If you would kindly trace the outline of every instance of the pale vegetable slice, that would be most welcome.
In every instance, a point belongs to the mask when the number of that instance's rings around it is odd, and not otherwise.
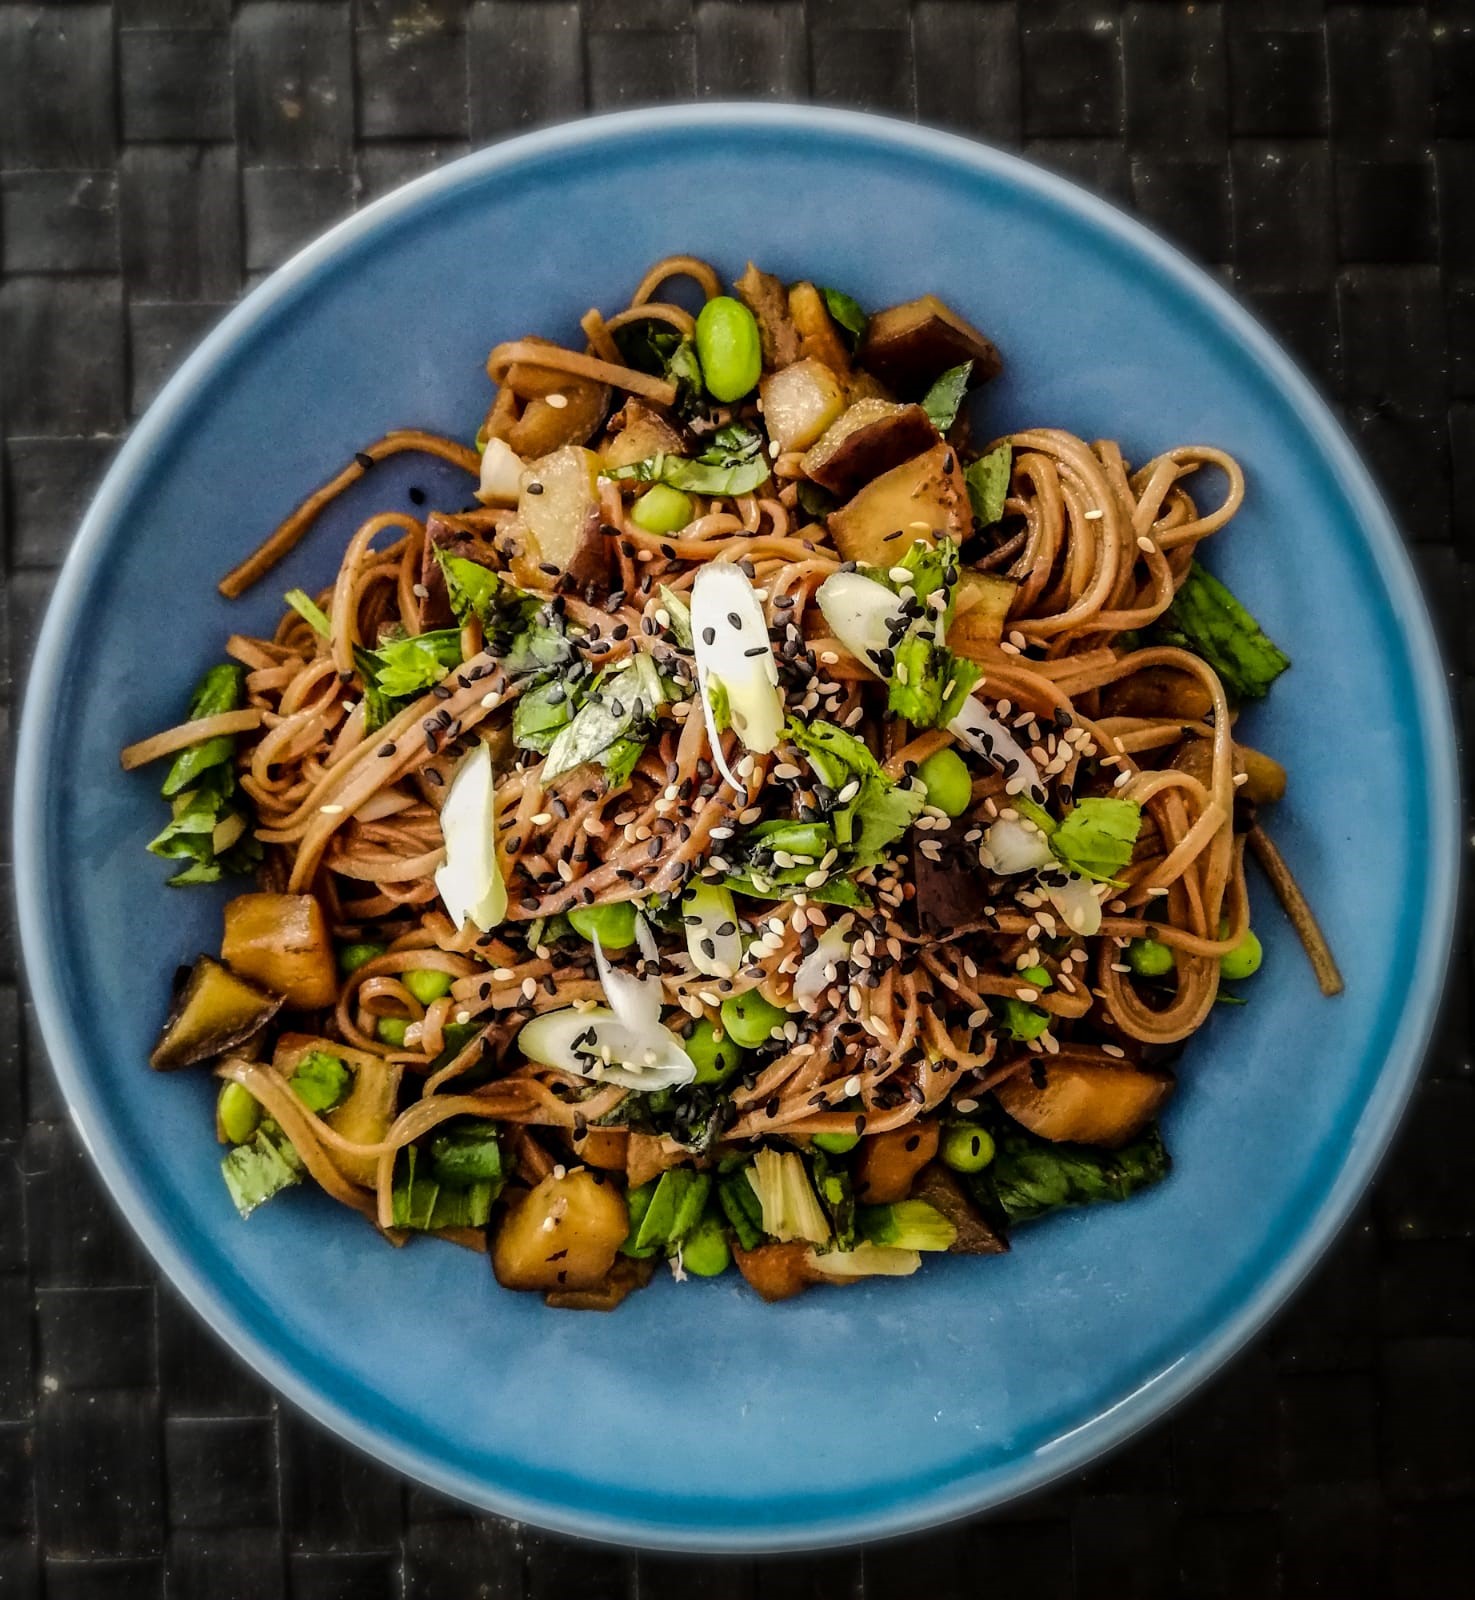
[[[1026,791],[1031,798],[1043,804],[1045,790],[1037,765],[1011,729],[973,696],[948,724],[948,729],[962,743],[1011,777],[1022,775],[1026,781]]]
[[[458,765],[439,818],[446,846],[446,861],[435,873],[435,884],[453,924],[460,929],[468,919],[484,932],[499,926],[507,910],[507,896],[495,849],[496,812],[494,775],[489,747],[480,743]]]
[[[487,506],[513,507],[518,504],[522,474],[526,463],[502,438],[490,438],[483,450],[477,499]]]
[[[582,1010],[571,1007],[549,1012],[530,1020],[519,1032],[516,1043],[526,1059],[602,1083],[611,1083],[634,1091],[649,1092],[686,1085],[695,1078],[695,1067],[674,1034],[662,1026],[639,1030],[628,1027],[608,1008],[598,1007]]]
[[[742,946],[732,892],[723,885],[699,880],[682,896],[681,907],[689,958],[697,971],[710,976],[731,978],[742,962]]]
[[[892,647],[905,630],[907,622],[897,595],[884,585],[858,572],[840,572],[832,575],[819,587],[816,597],[820,610],[835,636],[868,669],[877,673],[876,655]]]
[[[1054,865],[1055,859],[1043,830],[1019,820],[999,819],[988,827],[981,842],[980,857],[991,870],[1004,876]]]
[[[861,1242],[849,1251],[836,1250],[823,1253],[812,1250],[806,1254],[806,1263],[811,1269],[829,1277],[851,1279],[878,1276],[906,1276],[915,1273],[922,1265],[919,1251],[877,1245]]]
[[[1101,897],[1097,886],[1082,875],[1060,867],[1058,873],[1048,873],[1041,881],[1041,887],[1069,928],[1078,935],[1087,937],[1097,934],[1101,924]],[[1055,882],[1057,875],[1063,882]]]
[[[604,952],[597,934],[593,940],[596,966],[603,991],[611,1009],[620,1022],[638,1034],[659,1028],[663,992],[659,977],[654,975],[638,976],[613,966]],[[641,920],[637,913],[637,927]]]
[[[713,706],[714,685],[724,692],[734,731],[748,750],[763,754],[775,749],[783,728],[784,712],[777,668],[762,607],[745,573],[734,563],[717,562],[701,567],[692,586],[690,611],[700,695],[714,760],[733,789],[741,791],[745,788],[726,764]]]
[[[810,1183],[803,1159],[797,1153],[763,1149],[757,1152],[747,1177],[760,1203],[764,1234],[781,1241],[804,1240],[818,1244],[827,1243],[830,1237],[828,1222]]]
[[[796,974],[793,987],[793,999],[802,1007],[808,1008],[835,980],[834,969],[849,959],[851,942],[848,936],[853,919],[847,916],[828,929],[801,963]]]

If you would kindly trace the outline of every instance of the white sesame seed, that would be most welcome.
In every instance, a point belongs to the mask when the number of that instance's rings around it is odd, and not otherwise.
[[[1138,536],[1136,543],[1139,549],[1147,553],[1155,553],[1158,547],[1155,542],[1146,535]]]
[[[568,404],[567,396],[561,393],[552,393],[544,397],[548,405],[557,410],[565,409]]]
[[[853,1098],[858,1097],[862,1088],[861,1078],[857,1075],[853,1075],[846,1080],[844,1088],[846,1097]]]
[[[1248,782],[1249,773],[1238,773],[1233,776],[1233,783],[1236,788]]]
[[[1120,1046],[1107,1042],[1103,1042],[1101,1046],[1103,1052],[1113,1057],[1121,1059],[1125,1057],[1125,1052]]]
[[[1104,514],[1103,510],[1099,508],[1090,508],[1083,513],[1086,520],[1099,520],[1103,518]]]
[[[328,815],[337,815],[343,813],[346,808],[340,804],[325,804],[320,807],[321,814]]]
[[[493,709],[501,703],[502,695],[496,690],[490,692],[481,699],[480,703],[483,708]]]

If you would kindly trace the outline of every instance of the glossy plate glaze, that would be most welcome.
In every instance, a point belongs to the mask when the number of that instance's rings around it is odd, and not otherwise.
[[[812,1546],[893,1534],[981,1509],[1070,1471],[1162,1414],[1257,1329],[1306,1273],[1364,1188],[1408,1094],[1435,1009],[1453,915],[1458,816],[1450,718],[1429,624],[1389,518],[1325,407],[1263,331],[1198,269],[1100,201],[1009,156],[901,124],[813,110],[716,107],[630,114],[539,133],[469,157],[377,203],[298,256],[232,314],[183,368],[120,452],[63,572],[34,667],[19,757],[17,859],[25,951],[46,1039],[72,1112],[115,1199],[163,1268],[227,1342],[287,1396],[375,1457],[450,1494],[523,1520],[597,1538],[709,1551]],[[1272,824],[1331,935],[1349,992],[1326,1002],[1263,884],[1254,899],[1267,957],[1245,1008],[1220,1010],[1189,1051],[1166,1126],[1175,1175],[1147,1197],[1021,1228],[1006,1259],[930,1261],[919,1275],[764,1305],[736,1280],[657,1284],[611,1316],[561,1314],[496,1288],[483,1259],[424,1241],[397,1252],[323,1198],[298,1192],[239,1223],[219,1179],[204,1074],[154,1075],[144,1065],[175,963],[217,943],[222,892],[171,891],[143,843],[161,823],[156,774],[119,775],[118,747],[177,719],[194,679],[232,630],[269,631],[288,584],[326,582],[352,524],[418,484],[456,505],[466,487],[417,465],[378,468],[273,579],[235,606],[216,597],[215,578],[351,452],[390,427],[415,423],[470,438],[489,397],[481,363],[494,341],[532,331],[572,336],[588,305],[618,306],[652,259],[677,250],[843,287],[872,307],[934,290],[996,338],[1008,368],[981,403],[983,435],[1037,423],[1120,440],[1133,461],[1190,440],[1225,446],[1248,467],[1247,504],[1211,558],[1296,660],[1248,728],[1291,767],[1290,794]]]

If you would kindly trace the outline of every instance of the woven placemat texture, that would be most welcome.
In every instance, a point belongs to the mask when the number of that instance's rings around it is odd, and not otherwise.
[[[1149,219],[1238,289],[1319,378],[1385,484],[1441,617],[1467,729],[1471,713],[1475,461],[1475,4],[1115,3],[1111,0],[775,0],[116,0],[115,5],[0,3],[0,342],[4,551],[0,707],[4,738],[55,571],[90,492],[124,432],[183,354],[234,300],[303,242],[355,206],[476,144],[588,110],[701,97],[775,97],[870,108],[976,133],[1068,173]],[[1475,1500],[1475,1086],[1470,1075],[1469,943],[1458,949],[1449,1007],[1394,1161],[1330,1260],[1270,1333],[1186,1409],[1080,1479],[975,1524],[888,1549],[768,1563],[651,1558],[587,1549],[448,1505],[348,1451],[280,1405],[184,1309],[112,1214],[64,1116],[25,999],[7,917],[0,950],[0,1594],[86,1600],[180,1597],[485,1597],[506,1600],[1013,1595],[1068,1597],[1444,1596],[1467,1591]]]

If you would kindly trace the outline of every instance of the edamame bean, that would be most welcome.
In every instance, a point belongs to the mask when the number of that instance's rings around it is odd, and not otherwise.
[[[859,1142],[859,1134],[851,1133],[822,1133],[813,1135],[811,1143],[826,1154],[841,1155],[850,1152]]]
[[[340,971],[346,975],[351,974],[371,960],[384,953],[386,947],[382,944],[365,941],[350,943],[340,947],[338,953],[338,963]]]
[[[1018,977],[1025,982],[1042,991],[1051,988],[1053,980],[1048,970],[1041,965],[1032,965],[1019,971]]]
[[[757,989],[738,995],[730,996],[722,1001],[720,1012],[724,1031],[742,1049],[756,1049],[767,1041],[775,1028],[781,1027],[787,1019],[787,1013],[767,1000]]]
[[[757,385],[761,372],[761,347],[758,326],[752,313],[739,301],[729,296],[719,296],[707,301],[696,319],[695,342],[706,388],[715,399],[726,402],[738,401]]]
[[[741,1064],[743,1051],[726,1032],[720,1039],[710,1019],[703,1018],[696,1021],[682,1040],[683,1047],[696,1069],[695,1083],[718,1083],[730,1076]]]
[[[971,802],[971,776],[965,763],[953,749],[945,747],[936,751],[921,763],[917,773],[927,790],[927,801],[951,817],[963,815]]]
[[[687,1235],[681,1246],[681,1261],[685,1270],[698,1276],[707,1277],[719,1276],[726,1271],[731,1262],[731,1253],[723,1226],[711,1212],[706,1212]]]
[[[452,979],[450,974],[434,969],[413,969],[402,974],[402,982],[421,1005],[427,1005],[449,993],[452,986]]]
[[[227,1082],[222,1085],[217,1102],[217,1130],[224,1141],[234,1145],[245,1143],[252,1138],[261,1120],[262,1109],[258,1101],[239,1083]]]
[[[376,1035],[383,1042],[395,1048],[403,1048],[406,1035],[409,1024],[408,1019],[399,1017],[383,1016],[376,1020]]]
[[[1136,975],[1149,978],[1165,976],[1175,968],[1175,958],[1172,949],[1160,941],[1149,938],[1133,938],[1127,948],[1127,962]]]
[[[941,1143],[940,1156],[945,1165],[955,1171],[966,1173],[978,1172],[987,1167],[994,1158],[995,1150],[994,1140],[986,1129],[968,1123],[945,1128]]]
[[[1237,946],[1220,958],[1220,975],[1227,981],[1237,981],[1250,977],[1259,970],[1264,955],[1259,937],[1251,929],[1247,929]]]
[[[610,951],[622,950],[634,944],[636,908],[632,902],[618,902],[609,904],[577,907],[568,912],[568,921],[576,932],[592,943],[597,935],[603,949]]]
[[[656,484],[637,499],[631,510],[631,519],[642,529],[653,534],[670,534],[682,529],[693,520],[694,507],[689,495],[666,484]]]

